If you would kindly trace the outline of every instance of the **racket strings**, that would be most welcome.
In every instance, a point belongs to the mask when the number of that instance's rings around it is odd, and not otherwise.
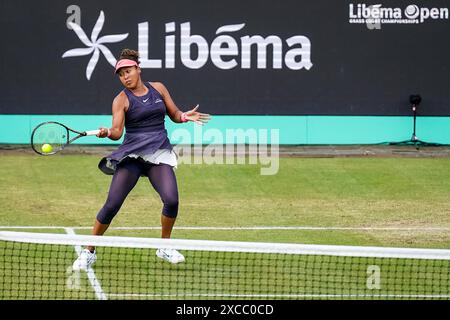
[[[64,127],[60,125],[52,123],[48,123],[37,127],[33,134],[33,147],[36,151],[41,152],[42,148],[45,144],[49,144],[52,148],[52,152],[57,152],[55,151],[61,150],[68,141],[68,134],[69,136],[68,130]]]

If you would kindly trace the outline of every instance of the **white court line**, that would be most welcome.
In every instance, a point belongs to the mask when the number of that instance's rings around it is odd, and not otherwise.
[[[90,267],[86,272],[90,283],[94,290],[97,299],[102,300],[107,300],[107,297],[105,293],[104,293],[92,267]],[[76,234],[73,229],[73,228],[66,227],[64,228],[67,234],[75,235]],[[74,246],[74,247],[77,254],[79,256],[82,250],[81,246],[78,245]]]
[[[174,228],[178,230],[227,230],[231,231],[236,230],[302,230],[341,231],[450,231],[450,227],[325,227],[303,226],[260,226],[238,227],[230,227],[194,226],[175,226]],[[63,227],[65,226],[0,226],[0,229],[66,229],[66,228],[74,230],[88,230],[92,229],[92,226],[85,227],[81,226]],[[150,226],[148,227],[109,227],[108,230],[160,230],[161,226]]]

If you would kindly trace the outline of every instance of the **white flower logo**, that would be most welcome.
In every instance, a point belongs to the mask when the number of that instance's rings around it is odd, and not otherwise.
[[[103,36],[97,39],[100,32],[102,30],[105,18],[102,10],[91,33],[91,41],[86,35],[82,28],[77,24],[69,21],[69,24],[83,44],[87,46],[87,48],[77,48],[66,51],[62,56],[62,58],[90,55],[93,51],[93,54],[86,68],[86,76],[89,81],[99,59],[100,51],[101,51],[109,63],[114,67],[116,63],[116,60],[108,48],[102,44],[107,43],[114,43],[122,41],[129,36],[127,34],[122,34]]]

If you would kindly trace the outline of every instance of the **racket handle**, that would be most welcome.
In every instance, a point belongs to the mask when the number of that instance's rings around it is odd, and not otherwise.
[[[85,131],[87,137],[88,136],[96,135],[101,131],[99,130],[91,130],[89,131]]]

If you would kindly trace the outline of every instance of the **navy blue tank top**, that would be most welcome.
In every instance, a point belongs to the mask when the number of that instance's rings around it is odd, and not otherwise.
[[[125,113],[125,134],[123,142],[117,150],[102,159],[98,166],[100,170],[106,174],[113,174],[117,165],[130,154],[141,156],[141,157],[152,154],[159,149],[167,149],[172,150],[172,146],[168,138],[167,131],[164,124],[165,123],[166,107],[162,97],[158,91],[152,87],[149,83],[144,83],[148,89],[148,93],[143,96],[137,96],[127,89],[122,90],[127,96],[129,101],[129,105],[128,109]]]

